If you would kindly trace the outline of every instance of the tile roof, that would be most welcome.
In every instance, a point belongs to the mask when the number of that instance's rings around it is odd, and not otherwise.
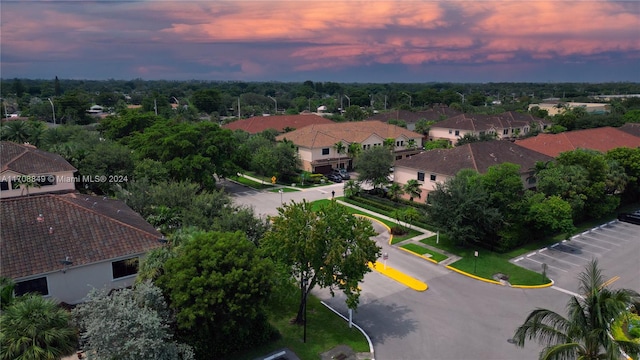
[[[448,149],[436,149],[424,152],[394,162],[396,167],[403,166],[446,175],[453,176],[463,169],[473,169],[481,173],[485,173],[489,167],[506,162],[520,165],[522,174],[535,166],[535,162],[552,160],[554,158],[517,145],[512,142],[503,140],[494,140],[483,142],[476,142]]]
[[[314,124],[326,124],[333,123],[332,120],[313,114],[307,114],[305,115],[287,115],[265,116],[256,116],[245,119],[241,119],[224,125],[221,127],[232,130],[243,130],[249,133],[254,134],[270,129],[275,129],[280,133],[284,132],[285,128],[297,129]]]
[[[0,237],[2,241],[0,245],[0,274],[14,279],[61,270],[62,266],[60,262],[68,255],[73,262],[72,267],[84,265],[116,258],[145,253],[149,250],[163,245],[157,240],[163,236],[140,216],[121,201],[101,197],[78,194],[57,195],[47,194],[43,195],[4,199],[0,201]],[[42,213],[42,221],[37,220]]]
[[[0,161],[1,167],[0,172],[10,170],[23,175],[32,174],[41,174],[71,171],[77,171],[74,167],[62,157],[56,154],[40,150],[30,145],[23,145],[3,140],[0,144]]]
[[[640,137],[640,123],[627,123],[622,126],[618,128],[618,129],[627,133],[635,136]]]
[[[512,111],[494,115],[476,114],[466,113],[451,117],[445,120],[439,122],[431,127],[478,131],[487,131],[491,129],[518,128],[531,123],[550,124],[550,121],[535,117],[529,114],[514,112]]]
[[[422,134],[417,133],[398,126],[385,123],[378,121],[368,121],[321,124],[311,125],[288,133],[277,136],[276,140],[281,141],[285,139],[292,141],[295,145],[311,148],[315,148],[331,146],[342,140],[347,143],[361,143],[374,134],[384,139],[391,138],[398,138],[404,135],[406,138],[422,138]]]
[[[555,157],[557,157],[561,152],[571,151],[579,148],[597,150],[602,152],[606,152],[612,149],[622,147],[636,148],[640,146],[640,137],[632,135],[617,128],[609,127],[598,128],[570,131],[557,134],[540,134],[534,137],[519,140],[515,140],[518,145]]]

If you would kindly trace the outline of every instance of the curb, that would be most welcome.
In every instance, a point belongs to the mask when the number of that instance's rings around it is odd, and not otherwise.
[[[537,289],[550,287],[554,285],[554,282],[551,278],[551,280],[549,283],[540,285],[511,285],[512,288],[531,289]]]
[[[458,273],[472,278],[478,280],[485,282],[503,286],[505,286],[503,283],[493,280],[486,279],[478,276],[467,273],[458,269],[454,268],[447,264],[446,268],[453,271]]]
[[[369,360],[375,360],[375,357],[373,345],[371,339],[367,333],[359,326],[353,322],[352,321],[352,325],[362,333],[365,337],[369,345],[370,352],[371,354],[371,359]],[[323,301],[321,301],[322,306],[323,305],[346,321],[348,321],[348,319],[343,315],[339,313],[339,312]]]
[[[404,248],[402,247],[398,247],[398,249],[399,249],[406,252],[418,257],[431,262],[435,264],[438,264],[438,262],[429,257],[427,257],[418,253],[412,251]]]
[[[374,218],[370,216],[359,214],[354,214],[354,216],[356,216],[366,218],[370,220],[375,221],[379,223],[386,228],[390,235],[388,245],[392,245],[393,235],[392,233],[391,235],[391,228],[390,228],[383,222],[378,219]]]

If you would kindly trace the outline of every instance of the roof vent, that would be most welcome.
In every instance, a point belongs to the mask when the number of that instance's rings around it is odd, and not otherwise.
[[[41,223],[44,222],[44,216],[40,213],[37,217],[37,222]]]
[[[54,232],[54,228],[53,227],[49,227],[49,234],[53,234]]]

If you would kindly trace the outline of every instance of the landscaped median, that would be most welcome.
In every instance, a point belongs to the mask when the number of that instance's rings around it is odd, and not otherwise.
[[[428,285],[425,283],[412,277],[397,270],[388,266],[386,266],[382,263],[378,262],[373,263],[369,262],[369,267],[373,270],[378,272],[392,279],[397,281],[410,288],[417,291],[424,291],[428,289]]]

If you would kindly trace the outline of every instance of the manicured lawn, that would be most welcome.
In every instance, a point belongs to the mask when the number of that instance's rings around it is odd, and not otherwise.
[[[303,326],[291,324],[291,320],[295,318],[298,303],[288,302],[278,313],[271,316],[270,321],[278,330],[283,337],[277,341],[242,354],[234,355],[233,359],[246,360],[252,360],[284,347],[291,349],[301,360],[316,360],[320,358],[320,354],[342,344],[349,345],[355,352],[369,352],[368,344],[363,334],[354,327],[348,328],[348,322],[335,314],[320,303],[319,299],[312,296],[308,298],[307,309],[307,342],[303,343]]]
[[[525,269],[509,262],[510,257],[505,254],[501,254],[483,249],[477,249],[479,255],[476,260],[475,253],[476,249],[463,248],[456,246],[444,235],[440,235],[440,239],[437,245],[435,235],[420,242],[433,246],[462,257],[462,259],[455,262],[451,266],[462,271],[487,279],[494,280],[493,275],[498,273],[508,275],[511,285],[541,285],[550,282],[546,277],[543,279],[542,274]]]
[[[260,183],[241,176],[233,176],[228,178],[232,180],[255,189],[270,189],[274,187],[270,182]]]
[[[281,187],[283,188],[269,190],[270,192],[277,193],[281,190],[285,193],[292,192],[296,192],[300,191],[300,190],[292,188],[286,187]]]
[[[411,243],[403,245],[401,247],[421,255],[427,254],[431,254],[430,258],[437,262],[440,262],[448,258],[448,257],[442,254],[438,253],[419,245]]]

